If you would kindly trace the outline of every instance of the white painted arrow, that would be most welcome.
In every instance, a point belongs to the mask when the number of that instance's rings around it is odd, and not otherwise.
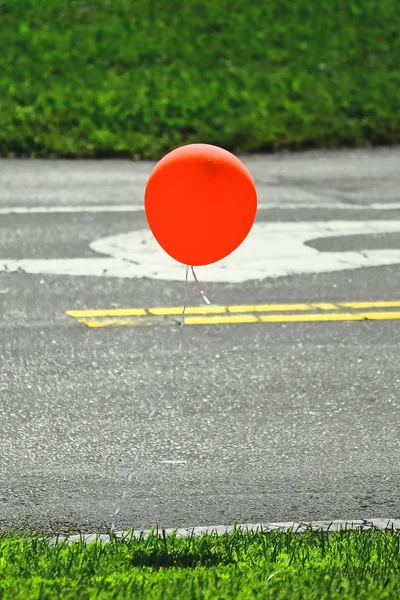
[[[329,221],[325,222],[259,222],[255,224],[249,236],[238,250],[220,262],[196,269],[202,281],[236,283],[298,274],[331,272],[366,267],[400,264],[400,250],[365,250],[345,252],[320,252],[304,243],[320,238],[366,234],[380,234],[400,231],[400,221]],[[117,235],[100,239],[90,244],[90,248],[105,257],[74,259],[46,259],[0,260],[0,272],[14,272],[20,270],[32,274],[47,274],[81,276],[132,278],[144,277],[161,280],[182,281],[183,266],[171,258],[160,248],[149,230],[140,230],[125,234]]]

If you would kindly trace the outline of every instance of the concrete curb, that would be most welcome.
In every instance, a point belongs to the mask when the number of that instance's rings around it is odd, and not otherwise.
[[[239,524],[235,526],[206,526],[186,528],[168,529],[157,528],[153,529],[130,530],[114,533],[119,538],[146,538],[153,532],[160,536],[169,535],[175,533],[177,537],[182,537],[199,536],[205,534],[221,535],[232,532],[235,528],[244,531],[263,532],[268,533],[274,531],[286,532],[291,530],[295,533],[304,533],[308,531],[322,531],[333,532],[343,530],[354,530],[365,531],[373,529],[400,531],[400,519],[378,518],[377,519],[359,520],[330,520],[316,521],[308,523],[304,522],[282,522],[251,524]],[[105,543],[109,542],[110,538],[109,534],[94,534],[82,534],[67,536],[60,536],[56,539],[60,541],[65,540],[69,542],[76,542],[83,541],[90,543],[97,540]]]

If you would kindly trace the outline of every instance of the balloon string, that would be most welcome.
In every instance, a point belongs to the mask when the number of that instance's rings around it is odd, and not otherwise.
[[[179,345],[176,353],[174,362],[170,372],[165,381],[161,394],[151,407],[148,417],[147,423],[151,422],[155,415],[160,404],[165,396],[176,371],[178,363],[183,353],[183,330],[185,323],[185,313],[187,304],[188,292],[188,281],[189,265],[186,269],[185,285],[184,300],[180,323],[180,328]],[[117,523],[117,519],[121,509],[121,507],[126,498],[128,485],[131,483],[133,478],[137,475],[139,464],[139,459],[140,455],[144,449],[146,442],[145,436],[142,436],[142,441],[137,451],[131,464],[131,468],[128,475],[125,486],[123,488],[122,493],[116,506],[113,515],[110,531],[115,531]]]
[[[194,278],[197,288],[203,299],[206,304],[210,306],[211,302],[208,298],[203,290],[199,281],[194,270],[194,267],[192,266],[190,267]]]

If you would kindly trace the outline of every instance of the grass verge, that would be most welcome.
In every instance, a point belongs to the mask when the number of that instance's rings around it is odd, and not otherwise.
[[[299,600],[396,600],[400,597],[400,532],[388,531],[341,531],[333,533],[310,531],[304,534],[273,532],[246,532],[236,529],[231,534],[183,538],[172,535],[162,537],[155,535],[140,539],[129,536],[122,540],[112,536],[108,544],[98,541],[87,544],[82,541],[70,544],[65,541],[53,543],[46,539],[18,534],[4,534],[0,540],[0,599],[42,600],[55,598],[80,599],[218,600],[282,599]]]
[[[108,156],[128,156],[136,158],[155,158],[181,144],[200,141],[217,144],[236,152],[289,148],[394,143],[400,142],[400,4],[398,0],[277,0],[254,2],[235,0],[63,0],[0,0],[0,155],[97,157]]]

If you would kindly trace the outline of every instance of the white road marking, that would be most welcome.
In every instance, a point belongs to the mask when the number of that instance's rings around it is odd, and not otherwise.
[[[305,241],[316,238],[363,233],[379,233],[391,231],[400,231],[400,223],[378,221],[361,223],[354,222],[302,223],[264,223],[256,224],[251,234],[244,244],[234,254],[218,264],[202,268],[204,281],[241,281],[299,273],[339,270],[379,264],[392,264],[400,261],[400,251],[381,250],[369,252],[323,253],[303,245]],[[123,277],[139,277],[148,276],[157,279],[181,279],[182,267],[170,258],[161,250],[148,230],[104,238],[90,245],[93,250],[114,258],[90,259],[67,259],[6,261],[0,266],[0,270],[23,270],[30,273]]]
[[[143,211],[143,205],[80,205],[78,206],[21,206],[0,208],[0,215],[42,214],[57,214],[80,213],[108,213],[131,212],[138,212]]]
[[[340,236],[378,234],[400,231],[400,221],[321,221],[315,222],[257,222],[247,239],[234,253],[220,262],[197,269],[201,281],[234,283],[299,274],[313,274],[376,266],[400,264],[400,249],[365,250],[342,252],[321,252],[304,244],[310,240]],[[160,248],[150,231],[146,229],[104,238],[90,244],[90,248],[104,256],[97,258],[0,260],[0,272],[15,272],[20,270],[30,274],[50,274],[59,275],[132,278],[145,277],[160,280],[182,281],[183,266],[172,259]]]
[[[116,205],[94,205],[58,206],[28,206],[0,207],[0,215],[45,214],[94,213],[128,213],[141,212],[145,209],[142,204]],[[334,203],[330,202],[321,204],[309,202],[298,202],[294,203],[278,202],[263,202],[258,204],[258,210],[273,209],[295,210],[298,209],[329,209],[362,211],[367,210],[400,210],[400,203],[377,203],[365,205],[336,202]]]

